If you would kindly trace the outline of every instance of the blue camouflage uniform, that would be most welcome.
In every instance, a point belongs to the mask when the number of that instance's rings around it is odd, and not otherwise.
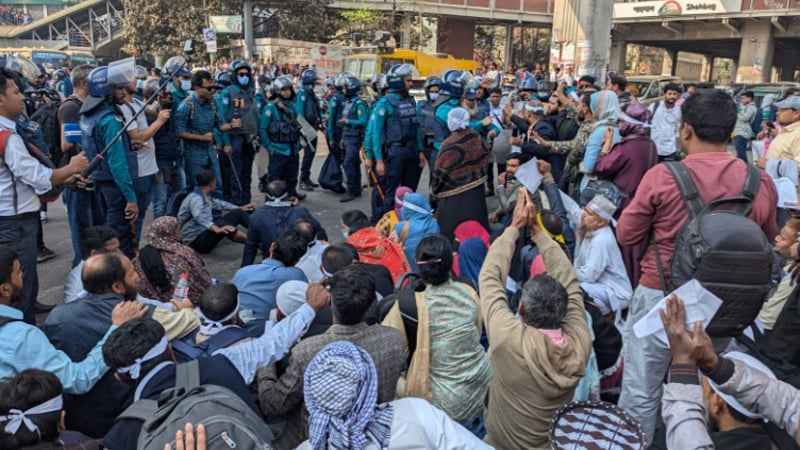
[[[296,101],[296,111],[312,126],[316,128],[320,127],[322,123],[322,113],[319,100],[314,91],[314,85],[304,85],[297,94]],[[305,148],[300,171],[300,179],[304,181],[310,180],[310,172],[317,145],[317,139],[315,138],[310,143],[311,148]]]
[[[345,154],[343,165],[344,171],[347,177],[347,191],[353,195],[361,196],[361,184],[360,149],[364,139],[365,129],[369,120],[368,108],[366,103],[356,95],[346,101],[343,107],[341,116],[343,121],[342,141],[344,146]]]
[[[259,134],[262,145],[267,149],[270,155],[268,170],[268,181],[283,180],[287,185],[287,192],[295,193],[297,184],[299,164],[300,131],[296,121],[297,114],[296,103],[290,99],[286,100],[279,97],[267,104],[259,120]]]
[[[231,191],[230,200],[233,204],[242,205],[250,203],[251,197],[252,170],[256,149],[252,144],[254,137],[258,135],[258,112],[253,92],[234,83],[220,92],[217,97],[218,116],[223,124],[228,124],[235,118],[240,118],[242,126],[222,133],[223,146],[231,146],[230,160],[226,157],[226,163],[230,163],[233,173],[230,182]]]
[[[211,132],[214,137],[214,142],[205,142],[194,140],[180,139],[184,149],[184,156],[186,164],[187,184],[191,190],[195,185],[195,176],[205,170],[211,170],[216,180],[216,188],[213,194],[218,198],[222,198],[222,178],[219,161],[215,145],[223,142],[223,136],[219,130],[220,122],[214,102],[202,103],[193,91],[178,107],[175,113],[175,124],[178,135],[185,133],[198,134],[202,135]]]

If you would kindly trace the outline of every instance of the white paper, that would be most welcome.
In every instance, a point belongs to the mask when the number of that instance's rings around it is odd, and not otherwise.
[[[532,158],[532,159],[519,167],[515,174],[515,178],[524,186],[525,186],[530,193],[536,193],[541,183],[543,178],[539,171],[536,158]]]
[[[775,180],[782,178],[787,178],[796,185],[798,185],[798,167],[796,162],[791,160],[775,160],[771,159],[766,161],[765,172]]]
[[[659,301],[647,314],[634,324],[633,330],[636,337],[640,338],[654,334],[664,344],[669,347],[668,339],[658,311],[666,308],[666,301],[670,296],[675,295],[681,299],[685,307],[687,326],[691,326],[696,322],[701,320],[706,328],[723,302],[712,293],[703,287],[697,279],[692,279]]]
[[[763,140],[752,141],[751,147],[753,154],[754,160],[758,161],[757,160],[766,156],[766,142]]]
[[[782,177],[773,180],[775,184],[778,195],[778,201],[777,206],[781,208],[800,209],[800,205],[798,205],[798,198],[797,187],[789,178]]]

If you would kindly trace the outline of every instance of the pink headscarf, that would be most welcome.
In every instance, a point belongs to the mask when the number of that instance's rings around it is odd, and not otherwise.
[[[483,226],[477,221],[473,220],[469,220],[459,224],[454,231],[454,237],[461,243],[462,243],[471,238],[479,238],[483,241],[487,248],[490,246],[489,238],[489,234]]]
[[[403,205],[403,200],[406,194],[414,190],[410,188],[405,186],[398,186],[395,192],[395,200],[394,209],[396,213],[399,220],[401,221],[403,220],[401,212]]]

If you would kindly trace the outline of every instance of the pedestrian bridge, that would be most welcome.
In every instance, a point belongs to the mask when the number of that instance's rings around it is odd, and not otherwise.
[[[554,0],[412,0],[336,0],[330,5],[335,8],[346,9],[368,9],[389,12],[420,14],[427,16],[443,16],[474,19],[487,22],[507,22],[548,24],[552,23]]]

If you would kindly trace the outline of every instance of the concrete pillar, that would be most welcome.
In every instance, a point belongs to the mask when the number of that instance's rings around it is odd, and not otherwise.
[[[467,19],[443,18],[439,18],[437,29],[437,52],[450,54],[456,58],[473,59],[475,28],[475,21]]]
[[[672,76],[676,76],[677,72],[678,58],[678,50],[668,50],[667,52],[669,63],[668,61],[669,75]]]
[[[504,63],[505,67],[502,67],[503,73],[508,68],[512,61],[513,29],[513,25],[506,25],[505,28],[506,30],[505,47]]]
[[[741,31],[742,39],[736,76],[736,81],[741,83],[752,82],[769,82],[772,70],[774,48],[773,25],[768,21],[745,21]]]
[[[575,55],[563,55],[563,59],[575,61],[578,76],[591,75],[600,80],[604,80],[606,71],[609,64],[613,7],[613,0],[555,0],[554,9],[559,14],[554,14],[553,30],[558,29],[560,34],[559,41],[575,43]]]
[[[403,14],[401,18],[400,35],[400,48],[410,48],[411,46],[412,22],[412,18],[410,14]]]
[[[626,67],[627,47],[627,42],[623,41],[612,41],[610,50],[609,71],[617,73],[624,73]]]
[[[244,59],[249,60],[253,57],[254,43],[253,20],[253,0],[244,0],[243,5],[243,21],[244,43]]]
[[[703,61],[701,69],[701,75],[700,77],[701,81],[709,81],[711,80],[714,62],[714,57],[710,55],[704,55]]]

